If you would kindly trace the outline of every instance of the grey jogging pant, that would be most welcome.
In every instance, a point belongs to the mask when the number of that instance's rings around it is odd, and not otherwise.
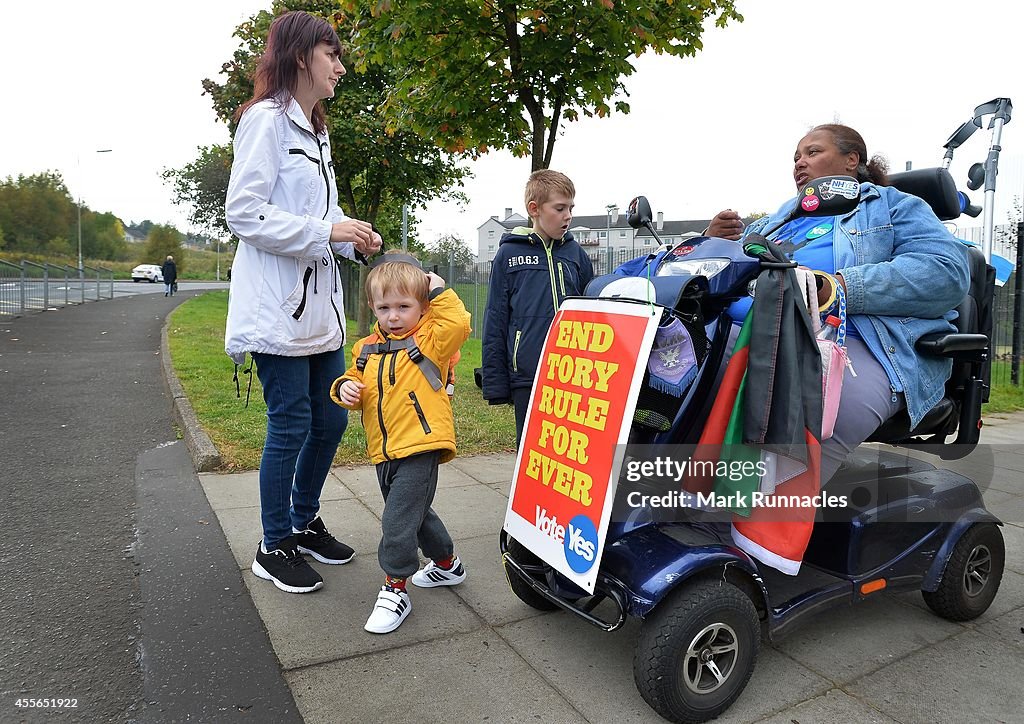
[[[382,519],[382,537],[378,551],[379,563],[385,574],[396,577],[409,577],[419,569],[418,547],[430,560],[441,560],[453,555],[453,542],[444,524],[431,507],[437,485],[440,451],[431,451],[404,458],[383,462],[376,465],[377,478],[385,503]]]

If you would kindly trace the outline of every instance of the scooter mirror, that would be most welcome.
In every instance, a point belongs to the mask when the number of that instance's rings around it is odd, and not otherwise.
[[[982,185],[985,178],[985,166],[981,163],[974,163],[968,171],[968,180],[967,185],[970,190],[978,190]]]
[[[643,228],[649,224],[653,218],[650,205],[645,196],[637,196],[630,201],[627,211],[627,222],[632,228],[637,229]]]

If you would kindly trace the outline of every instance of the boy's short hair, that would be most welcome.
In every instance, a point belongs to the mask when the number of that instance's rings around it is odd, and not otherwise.
[[[563,173],[549,169],[542,169],[532,173],[527,181],[524,198],[527,209],[532,200],[539,205],[543,204],[552,196],[559,193],[571,199],[575,198],[575,188],[573,182]]]
[[[368,301],[372,307],[375,298],[383,297],[386,293],[393,291],[415,298],[422,304],[427,304],[429,297],[429,280],[423,269],[404,260],[389,261],[378,259],[377,263],[371,268],[366,280],[366,290]],[[393,249],[384,252],[384,258],[389,254],[397,254],[407,256],[401,250]]]

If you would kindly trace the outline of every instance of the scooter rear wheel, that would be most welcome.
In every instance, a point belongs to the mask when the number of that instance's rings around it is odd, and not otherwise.
[[[988,609],[997,593],[1003,573],[1005,558],[1005,546],[1000,530],[995,523],[976,523],[963,533],[955,546],[943,572],[938,589],[933,592],[921,591],[925,602],[937,615],[952,621],[967,621],[978,617]]]
[[[724,712],[742,693],[755,667],[760,645],[760,625],[756,609],[746,594],[728,582],[702,581],[683,586],[664,601],[644,621],[634,654],[634,678],[638,691],[652,708],[668,720],[675,722],[704,722]]]

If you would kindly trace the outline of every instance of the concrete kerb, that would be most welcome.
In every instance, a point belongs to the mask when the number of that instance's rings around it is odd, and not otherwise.
[[[164,374],[164,379],[171,397],[174,420],[182,432],[183,438],[197,472],[210,472],[218,469],[222,462],[221,455],[212,441],[200,424],[193,408],[174,370],[169,350],[167,330],[171,320],[167,318],[161,330],[161,363]]]

